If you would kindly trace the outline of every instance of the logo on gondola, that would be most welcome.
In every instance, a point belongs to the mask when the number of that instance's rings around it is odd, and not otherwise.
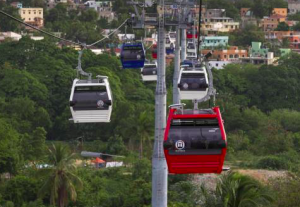
[[[185,148],[185,144],[184,141],[180,140],[178,140],[175,144],[176,149],[181,150],[183,150]]]
[[[97,103],[97,107],[100,108],[104,107],[104,102],[101,100],[100,99]]]

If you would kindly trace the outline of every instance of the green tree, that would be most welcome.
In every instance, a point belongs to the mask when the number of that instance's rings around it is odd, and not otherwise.
[[[300,21],[300,12],[295,13],[297,14],[291,14],[288,16],[288,20],[293,21]]]
[[[271,14],[274,8],[288,8],[288,3],[284,0],[269,0],[264,2],[267,8],[268,8],[269,14]]]
[[[45,143],[46,137],[46,131],[43,129],[45,128],[37,127],[33,132],[31,136],[30,136],[26,134],[23,137],[21,145],[22,145],[23,158],[26,160],[35,162],[36,161],[41,160],[41,159],[45,153],[46,147]]]
[[[253,2],[252,0],[238,0],[240,1],[235,1],[235,5],[238,9],[245,8],[252,8],[254,3]]]
[[[19,159],[19,144],[18,146],[19,139],[19,135],[10,124],[5,121],[4,119],[0,118],[0,173],[7,173],[16,174],[17,170],[17,166]]]
[[[8,200],[12,201],[16,206],[22,206],[23,203],[26,203],[31,201],[35,201],[37,197],[38,185],[38,181],[34,178],[24,177],[26,176],[20,175],[16,175],[18,176],[14,177],[6,183],[5,188],[6,193],[5,195],[5,199]]]
[[[240,18],[239,17],[239,11],[232,3],[232,1],[228,0],[211,0],[207,2],[208,4],[208,9],[225,9],[226,13],[226,16],[236,19]]]
[[[230,38],[229,43],[231,45],[245,46],[243,47],[250,46],[251,46],[252,42],[260,42],[264,43],[265,41],[265,35],[263,31],[258,27],[252,24],[247,24],[243,29],[234,31],[234,32],[229,34]]]
[[[7,17],[2,14],[0,14],[0,22],[1,28],[0,26],[0,31],[5,32],[9,31],[18,32],[20,29],[20,24],[14,20],[10,19],[12,18]],[[18,12],[18,9],[15,8],[11,6],[7,6],[7,5],[1,2],[0,3],[0,10],[1,10],[13,16],[18,19],[22,19],[21,18]]]
[[[63,207],[67,205],[70,200],[74,202],[77,198],[77,190],[82,187],[82,182],[80,178],[74,173],[76,169],[74,162],[75,154],[70,154],[67,147],[60,144],[52,145],[52,149],[49,149],[49,153],[48,157],[50,166],[49,168],[40,169],[40,173],[45,177],[45,181],[41,188],[39,192],[39,196],[43,197],[48,194],[50,201],[51,205],[56,205],[59,207]]]
[[[145,141],[148,141],[148,145],[152,146],[150,142],[151,138],[151,133],[153,132],[152,125],[152,121],[150,117],[149,116],[148,111],[144,111],[140,113],[138,119],[138,123],[139,123],[137,127],[137,137],[139,138],[140,142],[139,150],[140,152],[140,159],[142,159],[143,155],[143,145]]]
[[[290,46],[290,42],[288,38],[283,38],[282,40],[281,47],[284,48],[289,48]]]
[[[290,29],[288,24],[284,22],[280,22],[275,30],[278,31],[289,31]]]

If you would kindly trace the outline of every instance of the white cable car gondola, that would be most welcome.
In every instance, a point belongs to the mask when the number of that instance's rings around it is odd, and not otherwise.
[[[176,40],[176,32],[174,32],[170,31],[169,34],[170,41],[175,44]]]
[[[196,50],[197,52],[195,44],[190,42],[188,43],[187,44],[187,53],[195,53],[196,55]]]
[[[187,52],[186,55],[186,59],[189,60],[196,60],[197,58],[197,54],[194,52]]]
[[[76,79],[74,80],[70,97],[70,107],[72,116],[74,123],[87,123],[106,122],[110,122],[110,120],[112,109],[112,96],[110,86],[107,77],[103,76],[97,76],[98,79],[94,79],[90,81],[86,80],[82,80]]]
[[[192,67],[182,67],[179,75],[178,84],[179,91],[181,100],[190,100],[201,99],[205,97],[207,95],[208,91],[208,76],[205,67],[198,65],[197,64],[194,68]]]
[[[156,62],[154,63],[145,63],[143,69],[142,67],[141,72],[142,80],[145,81],[156,81],[157,79],[157,64]]]

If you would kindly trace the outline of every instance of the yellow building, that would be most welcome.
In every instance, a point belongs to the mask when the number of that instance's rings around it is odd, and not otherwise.
[[[44,23],[43,14],[43,8],[20,8],[19,11],[19,13],[24,22],[25,22],[32,25],[33,26],[39,27],[43,27]]]
[[[276,14],[281,15],[287,17],[287,12],[288,12],[287,8],[274,8],[272,12],[272,14]]]
[[[215,17],[213,18],[205,18],[203,24],[201,24],[201,28],[203,32],[207,35],[213,34],[217,34],[219,32],[231,32],[240,28],[240,23],[238,22],[234,22],[232,18],[226,17]]]

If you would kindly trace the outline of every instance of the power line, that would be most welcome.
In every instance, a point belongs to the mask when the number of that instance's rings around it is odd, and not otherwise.
[[[12,16],[1,10],[0,9],[0,13],[16,21],[33,29],[50,36],[57,39],[67,42],[77,45],[82,46],[84,46],[84,44],[76,42],[62,38],[55,36],[55,35],[38,28],[31,25],[25,22],[23,22],[23,21]]]
[[[116,32],[126,23],[128,23],[126,22],[130,19],[126,19],[119,27],[105,37],[89,45],[86,46],[92,46],[100,42],[101,42],[109,37]]]
[[[8,14],[5,12],[1,10],[0,9],[0,13],[16,21],[33,29],[50,36],[57,39],[77,45],[84,47],[87,47],[92,46],[100,42],[101,42],[109,37],[119,30],[129,19],[127,19],[116,29],[112,32],[110,33],[105,37],[89,45],[83,44],[85,43],[80,43],[69,40],[55,36],[55,35],[38,28],[31,25],[19,19],[12,16],[13,15]]]

